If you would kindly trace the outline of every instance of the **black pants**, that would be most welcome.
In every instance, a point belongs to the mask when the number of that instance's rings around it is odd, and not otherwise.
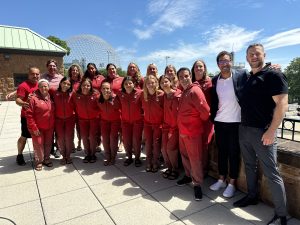
[[[240,160],[239,134],[239,123],[233,123],[215,122],[215,132],[216,142],[218,149],[218,163],[219,175],[226,177],[228,173],[228,161],[229,163],[229,177],[232,179],[237,179],[239,170]]]

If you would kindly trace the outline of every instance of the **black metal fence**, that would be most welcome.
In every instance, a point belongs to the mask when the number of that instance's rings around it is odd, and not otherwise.
[[[294,116],[296,117],[285,117],[282,122],[281,127],[278,128],[279,133],[278,131],[277,135],[279,138],[300,142],[300,117],[298,116]]]

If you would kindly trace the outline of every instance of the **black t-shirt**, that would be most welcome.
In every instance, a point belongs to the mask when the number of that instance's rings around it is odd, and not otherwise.
[[[267,128],[270,124],[272,120],[273,116],[274,109],[276,105],[272,98],[272,96],[288,93],[288,86],[286,76],[282,72],[265,67],[259,72],[255,74],[249,73],[251,74],[248,79],[242,91],[242,95],[240,103],[241,107],[241,123],[246,126],[261,128]]]

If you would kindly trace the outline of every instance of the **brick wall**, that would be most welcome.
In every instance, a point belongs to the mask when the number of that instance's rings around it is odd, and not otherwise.
[[[29,66],[35,66],[39,68],[42,74],[46,72],[47,70],[46,66],[46,62],[50,59],[55,59],[58,63],[58,68],[61,74],[63,74],[63,57],[56,56],[42,55],[26,55],[22,54],[0,53],[0,97],[3,101],[6,95],[6,94],[11,92],[15,90],[14,83],[14,73],[21,74],[27,74]]]
[[[291,141],[286,141],[279,139],[278,154],[277,160],[279,170],[283,179],[286,191],[288,210],[289,214],[295,218],[300,219],[300,196],[299,192],[300,188],[300,143]],[[271,194],[269,190],[268,183],[266,179],[263,174],[262,170],[259,166],[258,172],[258,176],[259,190],[261,200],[267,204],[272,205],[272,199]],[[217,148],[215,142],[210,145],[209,154],[210,162],[209,175],[218,179],[218,155]],[[242,191],[246,193],[247,192],[247,188],[245,170],[243,162],[241,158],[241,164],[240,168],[239,177],[237,180],[237,187]]]

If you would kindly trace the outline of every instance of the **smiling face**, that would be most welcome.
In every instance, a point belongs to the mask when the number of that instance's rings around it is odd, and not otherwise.
[[[198,81],[202,79],[204,75],[205,71],[205,66],[203,62],[201,61],[196,61],[193,68],[195,75],[195,80]]]
[[[57,73],[57,67],[55,63],[54,62],[50,62],[47,67],[49,75],[53,75]]]
[[[169,77],[171,80],[174,80],[176,76],[176,73],[173,67],[167,67],[165,71],[165,75]]]
[[[107,100],[110,98],[111,94],[111,88],[110,83],[106,82],[104,82],[103,84],[102,82],[101,88],[101,92],[103,96],[104,99]]]
[[[188,70],[181,70],[178,74],[179,81],[183,88],[186,89],[191,83],[192,85],[192,79],[191,75]]]
[[[31,68],[30,68],[28,76],[28,80],[32,83],[34,83],[38,82],[38,81],[40,78],[40,72],[38,68],[33,67]]]
[[[166,77],[163,77],[160,81],[160,87],[167,93],[171,90],[172,86],[172,84],[170,80]]]
[[[252,70],[254,69],[255,70],[262,68],[264,64],[265,54],[264,50],[262,46],[252,46],[254,47],[250,47],[247,51],[247,55],[246,57],[249,64]]]
[[[68,80],[64,80],[66,81],[61,82],[60,87],[61,87],[61,91],[64,92],[66,92],[70,89],[71,85],[70,81]]]
[[[137,74],[138,70],[137,66],[133,63],[130,63],[128,66],[128,75],[131,76],[135,76]]]
[[[114,65],[110,65],[107,70],[109,77],[115,77],[117,73],[116,67]]]
[[[71,72],[71,77],[72,81],[79,81],[80,76],[80,72],[77,66],[73,66],[75,67],[72,67]]]
[[[147,91],[148,91],[150,95],[151,93],[151,95],[155,93],[158,86],[158,81],[154,78],[153,77],[148,79],[147,78],[146,85]]]
[[[150,75],[158,76],[157,75],[158,71],[156,65],[154,64],[150,64],[147,68],[147,76]]]
[[[231,73],[232,62],[230,56],[225,54],[221,56],[220,57],[218,60],[218,66],[221,72],[221,74],[226,74]]]
[[[46,82],[41,82],[40,84],[39,82],[38,88],[40,92],[43,96],[47,96],[48,95],[49,87],[48,83]]]
[[[94,76],[96,73],[96,69],[93,65],[89,65],[87,68],[88,71],[90,75]]]
[[[134,83],[130,80],[126,80],[124,83],[124,87],[126,91],[126,93],[130,94],[134,89]]]
[[[81,85],[81,90],[83,95],[88,95],[89,94],[92,87],[91,86],[90,82],[88,81],[84,81]]]

